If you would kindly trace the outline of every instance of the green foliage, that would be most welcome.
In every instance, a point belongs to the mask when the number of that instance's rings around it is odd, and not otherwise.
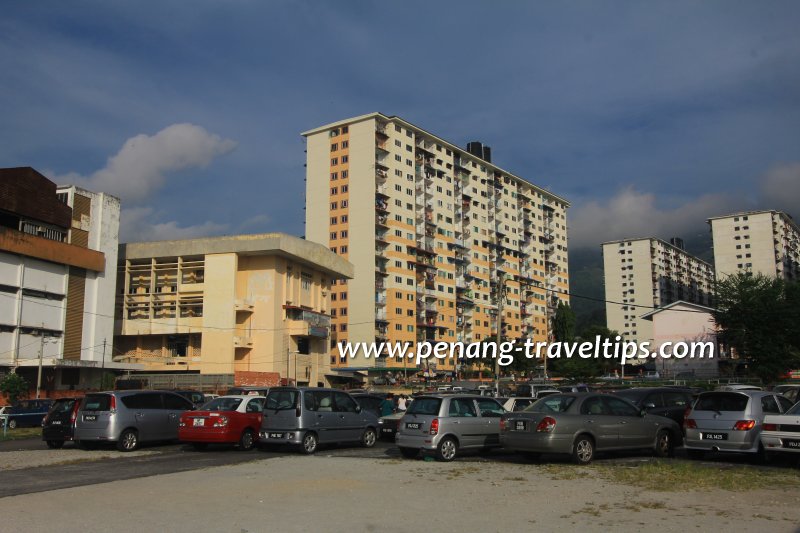
[[[774,382],[790,369],[800,367],[800,285],[775,278],[770,278],[760,274],[754,275],[741,273],[727,277],[716,284],[716,309],[714,317],[721,330],[720,339],[725,345],[734,349],[739,356],[751,360],[751,372],[766,383]]]
[[[13,404],[20,398],[18,397],[25,395],[29,390],[28,384],[22,377],[15,373],[8,373],[0,383],[0,392],[4,393],[8,398],[9,402]]]
[[[570,342],[574,341],[575,333],[575,315],[569,305],[560,301],[557,308],[553,322],[553,333],[555,342]]]

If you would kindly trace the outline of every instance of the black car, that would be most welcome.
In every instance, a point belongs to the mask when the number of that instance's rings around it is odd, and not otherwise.
[[[33,400],[21,400],[12,406],[7,408],[3,416],[7,419],[7,428],[12,429],[19,427],[33,427],[40,426],[44,418],[52,405],[52,400],[46,399],[35,399]]]
[[[49,448],[56,449],[63,447],[65,441],[72,441],[74,438],[74,430],[78,411],[82,398],[62,398],[54,401],[53,405],[42,422],[42,440],[44,440]]]
[[[629,401],[641,409],[646,410],[650,414],[666,417],[672,419],[682,427],[686,408],[691,404],[692,394],[690,390],[671,387],[643,387],[617,391],[612,393]]]
[[[171,391],[185,398],[191,402],[195,408],[199,408],[201,406],[206,402],[205,395],[201,392],[193,390],[173,390]]]
[[[362,409],[379,417],[381,416],[381,410],[380,405],[387,396],[384,395],[365,393],[350,394],[358,403]]]

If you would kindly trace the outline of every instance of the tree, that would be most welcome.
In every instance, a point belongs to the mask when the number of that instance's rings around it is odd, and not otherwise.
[[[554,340],[557,342],[573,342],[575,335],[575,315],[570,306],[562,301],[560,301],[557,308],[553,322],[553,328]]]
[[[0,391],[8,397],[9,402],[13,404],[18,400],[20,396],[27,394],[29,387],[27,382],[22,377],[15,373],[8,373],[0,383]]]
[[[584,329],[579,336],[579,340],[583,342],[595,342],[598,336],[601,343],[607,339],[613,343],[617,343],[616,338],[620,335],[617,331],[608,329],[607,327],[598,325],[591,325]],[[607,359],[602,357],[597,359],[600,370],[600,375],[612,373],[619,364],[618,360],[612,359]]]
[[[720,341],[735,350],[738,355],[749,360],[752,373],[767,383],[777,380],[790,369],[800,367],[800,285],[758,274],[738,273],[716,283],[716,309],[713,316],[721,330]]]

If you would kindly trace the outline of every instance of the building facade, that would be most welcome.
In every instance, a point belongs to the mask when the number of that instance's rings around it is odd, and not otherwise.
[[[771,277],[777,277],[792,281],[800,280],[800,229],[790,216],[783,212],[771,210],[763,211],[743,212],[725,216],[710,218],[708,222],[712,233],[716,275],[718,279],[740,272],[758,273]]]
[[[374,113],[329,124],[304,133],[307,143],[306,238],[328,247],[355,265],[354,279],[332,286],[332,323],[331,364],[335,366],[399,368],[407,364],[394,359],[358,357],[341,361],[335,342],[367,342],[414,343],[424,340],[467,343],[493,339],[499,326],[506,338],[547,339],[549,315],[560,300],[568,301],[567,201],[492,164],[490,149],[474,142],[467,151],[400,118]],[[439,370],[453,372],[456,368],[453,360],[438,361]],[[505,295],[502,317],[498,321],[498,304],[501,292]]]
[[[231,375],[238,371],[277,373],[288,382],[315,386],[319,383],[328,383],[329,364],[328,355],[330,295],[332,281],[351,278],[353,269],[347,261],[318,244],[285,234],[273,233],[171,241],[124,244],[120,246],[116,316],[115,361],[137,363],[150,372],[190,372],[204,374]]]
[[[602,244],[607,322],[607,327],[620,333],[625,340],[640,342],[653,340],[652,321],[640,318],[647,312],[679,300],[694,304],[710,307],[713,299],[714,271],[711,265],[687,253],[682,247],[654,238],[644,238],[607,242]]]
[[[113,298],[116,281],[115,263],[118,245],[120,202],[115,197],[70,186],[60,187],[30,167],[0,169],[0,366],[15,369],[31,383],[37,382],[40,359],[43,370],[42,387],[48,389],[99,387],[101,370],[119,367],[111,361],[113,337]]]

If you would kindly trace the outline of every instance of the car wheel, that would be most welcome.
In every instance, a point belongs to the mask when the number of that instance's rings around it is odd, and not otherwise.
[[[662,458],[674,457],[674,445],[671,432],[668,430],[660,430],[656,437],[656,442],[654,451],[656,456]]]
[[[49,440],[46,443],[49,449],[59,449],[63,447],[64,445],[64,441],[56,440]]]
[[[572,456],[573,460],[576,464],[585,465],[590,463],[594,457],[594,443],[591,437],[587,435],[579,435],[576,439],[573,445],[573,449]]]
[[[419,454],[419,450],[415,448],[401,447],[399,447],[400,452],[403,457],[406,458],[411,459],[415,458]]]
[[[304,435],[302,442],[301,448],[304,454],[309,455],[315,453],[318,445],[318,439],[316,434],[312,432],[309,432]]]
[[[208,443],[198,442],[194,442],[193,444],[192,442],[192,447],[197,451],[202,451],[207,449],[208,447]]]
[[[240,451],[248,451],[252,449],[255,443],[255,439],[254,432],[250,428],[245,429],[240,438],[238,443]]]
[[[450,437],[445,437],[440,443],[436,451],[436,460],[448,462],[456,458],[458,448],[456,441]]]
[[[694,460],[702,460],[705,456],[705,451],[703,450],[687,449],[686,452],[688,458]]]
[[[363,447],[368,448],[372,448],[375,444],[377,440],[377,435],[376,431],[372,428],[367,428],[364,432],[362,436],[361,442]]]
[[[7,425],[8,429],[15,429],[18,427],[18,423],[17,420],[12,418],[8,420]]]
[[[120,436],[119,440],[117,442],[117,449],[122,452],[129,452],[133,451],[137,449],[139,444],[138,439],[138,435],[136,431],[132,429],[126,429]]]

